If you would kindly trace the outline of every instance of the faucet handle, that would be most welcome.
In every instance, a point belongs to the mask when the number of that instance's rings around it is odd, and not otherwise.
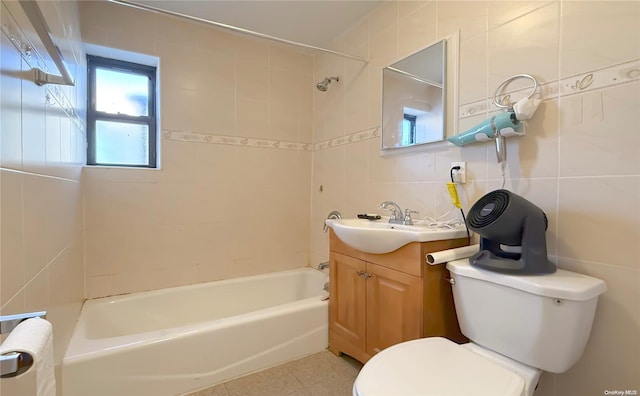
[[[389,208],[381,206],[380,205],[380,209],[385,210],[390,212],[390,221],[398,219],[398,215],[398,214],[397,212],[395,208]],[[402,213],[399,214],[399,215],[402,215]]]
[[[411,218],[411,214],[417,214],[420,212],[418,211],[411,210],[406,208],[403,223],[403,224],[408,225],[413,225],[413,219]]]

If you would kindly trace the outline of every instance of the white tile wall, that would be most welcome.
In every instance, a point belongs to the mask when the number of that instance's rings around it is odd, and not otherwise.
[[[80,2],[83,40],[160,57],[162,94],[162,170],[86,168],[80,189],[78,164],[83,162],[83,136],[77,122],[43,97],[45,91],[2,73],[2,286],[0,310],[7,313],[48,304],[55,317],[75,316],[81,296],[83,234],[87,297],[92,297],[192,283],[302,266],[326,260],[328,242],[321,225],[328,212],[337,208],[346,216],[375,211],[381,201],[391,199],[431,217],[449,210],[446,182],[451,161],[467,160],[469,180],[462,197],[466,207],[501,183],[492,146],[483,144],[461,148],[438,148],[380,156],[381,67],[444,36],[460,30],[460,109],[479,108],[473,116],[462,112],[458,129],[464,130],[487,117],[486,101],[500,81],[514,73],[533,73],[545,86],[545,98],[525,137],[509,139],[508,188],[539,204],[549,215],[548,246],[559,266],[600,277],[610,285],[601,300],[589,347],[582,360],[566,374],[544,375],[536,395],[603,394],[605,390],[637,389],[640,287],[640,162],[638,152],[640,89],[635,62],[616,69],[609,67],[640,59],[640,2],[509,1],[387,1],[331,44],[337,49],[369,58],[368,65],[327,55],[310,56],[285,47],[103,2]],[[3,34],[2,69],[24,69],[24,63]],[[82,80],[76,90],[63,91],[77,113],[83,115]],[[342,80],[324,93],[314,90],[315,82],[337,74]],[[581,90],[570,88],[589,85],[588,74],[604,71],[611,79]],[[60,2],[61,15],[73,15],[73,2]],[[83,194],[84,221],[78,201]]]
[[[83,175],[84,190],[87,281],[87,297],[94,297],[187,284],[300,267],[308,265],[312,125],[313,121],[313,57],[291,48],[105,2],[81,2],[82,32],[85,42],[158,56],[160,65],[162,143],[162,169],[156,170],[85,168]]]
[[[84,55],[80,45],[78,13],[75,2],[48,2],[41,7],[53,34],[64,39],[61,44],[76,83],[75,87],[38,86],[21,73],[42,64],[42,59],[21,51],[28,37],[37,37],[29,24],[25,23],[18,2],[1,2],[2,25],[0,67],[1,122],[0,137],[1,154],[0,159],[0,237],[0,313],[4,315],[43,310],[48,311],[47,319],[53,324],[55,363],[60,363],[84,298],[84,277],[80,169],[85,160],[84,152],[85,132],[81,115],[85,106],[85,83],[83,75],[76,72],[84,69]],[[41,44],[32,42],[36,49]],[[74,64],[74,57],[81,63]]]

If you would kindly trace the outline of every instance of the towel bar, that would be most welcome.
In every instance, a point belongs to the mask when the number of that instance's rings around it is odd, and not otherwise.
[[[49,74],[38,68],[34,68],[35,76],[35,83],[40,86],[47,84],[68,85],[73,86],[74,82],[70,72],[65,64],[60,50],[57,45],[53,42],[52,35],[40,8],[35,0],[19,0],[20,4],[49,55],[58,69],[60,75]]]

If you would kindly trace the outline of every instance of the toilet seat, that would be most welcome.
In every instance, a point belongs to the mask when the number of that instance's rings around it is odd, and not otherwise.
[[[360,372],[354,384],[353,396],[482,396],[520,396],[524,394],[525,380],[515,373],[453,342],[441,337],[433,337],[404,342],[390,347],[380,352],[367,362]]]

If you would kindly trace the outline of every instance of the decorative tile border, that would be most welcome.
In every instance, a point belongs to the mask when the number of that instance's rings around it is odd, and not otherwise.
[[[312,151],[312,145],[307,143],[299,143],[276,140],[258,139],[242,137],[233,137],[191,132],[187,131],[179,131],[163,130],[162,135],[163,139],[168,140],[192,142],[229,145],[238,146],[258,147],[284,149],[302,151]]]
[[[314,144],[313,150],[315,151],[348,144],[374,138],[380,136],[380,127],[376,127],[367,130],[356,132],[355,133],[337,138],[327,140]]]
[[[228,145],[238,146],[257,147],[283,149],[301,151],[314,151],[343,145],[373,138],[379,136],[379,127],[357,132],[346,136],[328,140],[314,144],[290,142],[277,140],[259,139],[240,137],[234,137],[184,131],[163,130],[162,135],[162,139],[168,140]]]
[[[580,93],[632,82],[636,81],[640,81],[640,59],[596,70],[588,73],[584,73],[562,79],[559,85],[559,96],[567,96]]]
[[[540,85],[541,94],[536,95],[543,100],[569,96],[581,93],[605,88],[622,84],[640,81],[640,59],[639,59],[567,77],[557,81],[548,82]],[[493,103],[493,97],[464,104],[459,106],[459,119],[466,118],[481,114],[503,111]],[[523,88],[523,89],[512,91],[500,98],[503,101],[515,93],[523,93],[515,96],[521,97],[527,94],[531,88]]]
[[[539,85],[539,92],[536,96],[544,100],[569,96],[622,84],[640,81],[640,59],[635,60],[564,78],[558,81],[552,81]],[[380,126],[356,133],[311,144],[288,142],[273,140],[221,136],[180,131],[163,131],[163,138],[169,140],[192,141],[204,143],[221,144],[243,146],[275,148],[305,151],[316,151],[374,138],[380,136]],[[479,114],[489,114],[501,111],[493,102],[493,97],[463,104],[459,106],[459,119],[469,118]],[[501,102],[508,99],[510,95],[521,94],[516,96],[520,97],[529,93],[531,88],[527,87],[518,90],[512,91],[500,98]]]

